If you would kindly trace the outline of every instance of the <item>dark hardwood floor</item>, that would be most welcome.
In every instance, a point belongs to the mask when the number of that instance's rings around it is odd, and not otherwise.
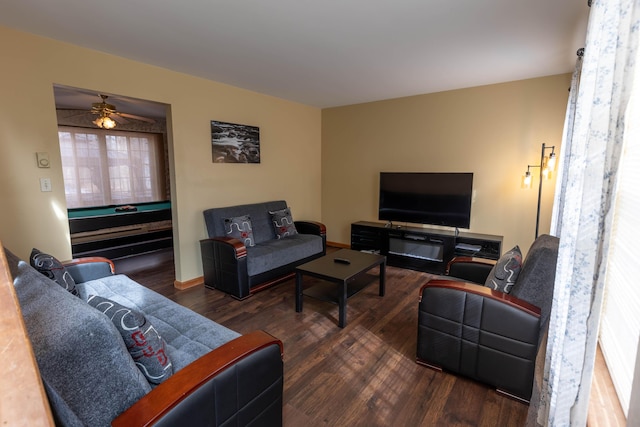
[[[175,301],[242,334],[261,328],[284,342],[284,426],[523,426],[528,406],[499,394],[485,385],[446,373],[436,371],[416,364],[417,308],[419,287],[430,278],[429,274],[387,266],[386,296],[378,297],[377,281],[348,301],[346,328],[337,327],[338,306],[306,297],[303,313],[295,313],[294,283],[293,279],[259,293],[243,301],[238,301],[219,291],[207,289],[201,286],[181,291],[173,287],[174,277],[173,260],[169,258],[161,262],[129,261],[116,263],[118,271]],[[312,281],[305,277],[305,284]]]

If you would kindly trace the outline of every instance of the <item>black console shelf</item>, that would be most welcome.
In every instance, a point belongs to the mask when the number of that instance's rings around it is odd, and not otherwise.
[[[389,265],[437,274],[444,273],[448,262],[455,256],[469,256],[497,260],[501,254],[503,236],[489,235],[465,232],[460,232],[456,235],[455,231],[403,226],[391,226],[381,223],[361,221],[351,224],[351,249],[378,253],[387,256],[387,264]]]

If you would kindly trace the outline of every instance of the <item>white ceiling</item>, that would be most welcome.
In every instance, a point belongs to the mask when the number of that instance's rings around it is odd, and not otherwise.
[[[289,100],[324,108],[565,73],[573,69],[578,48],[583,47],[589,10],[586,0],[223,0],[82,0],[3,0],[0,4],[0,24],[9,27]]]

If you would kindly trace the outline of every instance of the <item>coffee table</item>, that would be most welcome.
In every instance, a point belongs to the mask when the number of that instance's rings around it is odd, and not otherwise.
[[[331,283],[320,283],[305,290],[304,295],[309,296],[339,304],[339,319],[338,326],[342,328],[346,326],[346,306],[348,298],[354,295],[371,283],[371,280],[365,280],[366,272],[379,265],[379,295],[384,297],[385,289],[385,277],[386,257],[381,255],[367,253],[346,249],[342,249],[296,267],[296,312],[302,312],[303,306],[303,275],[315,277]],[[348,264],[335,262],[335,258],[349,260]]]

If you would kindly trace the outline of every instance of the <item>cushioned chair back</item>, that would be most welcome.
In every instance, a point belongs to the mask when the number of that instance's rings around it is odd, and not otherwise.
[[[270,212],[287,208],[286,200],[268,202],[209,209],[203,212],[209,237],[218,237],[225,236],[224,220],[227,218],[249,215],[251,219],[253,235],[255,243],[259,243],[276,238],[275,231],[271,219]]]
[[[548,235],[540,235],[533,243],[525,259],[516,283],[510,294],[534,305],[541,309],[541,330],[544,330],[548,321],[551,309],[556,268],[558,254],[559,238]]]

